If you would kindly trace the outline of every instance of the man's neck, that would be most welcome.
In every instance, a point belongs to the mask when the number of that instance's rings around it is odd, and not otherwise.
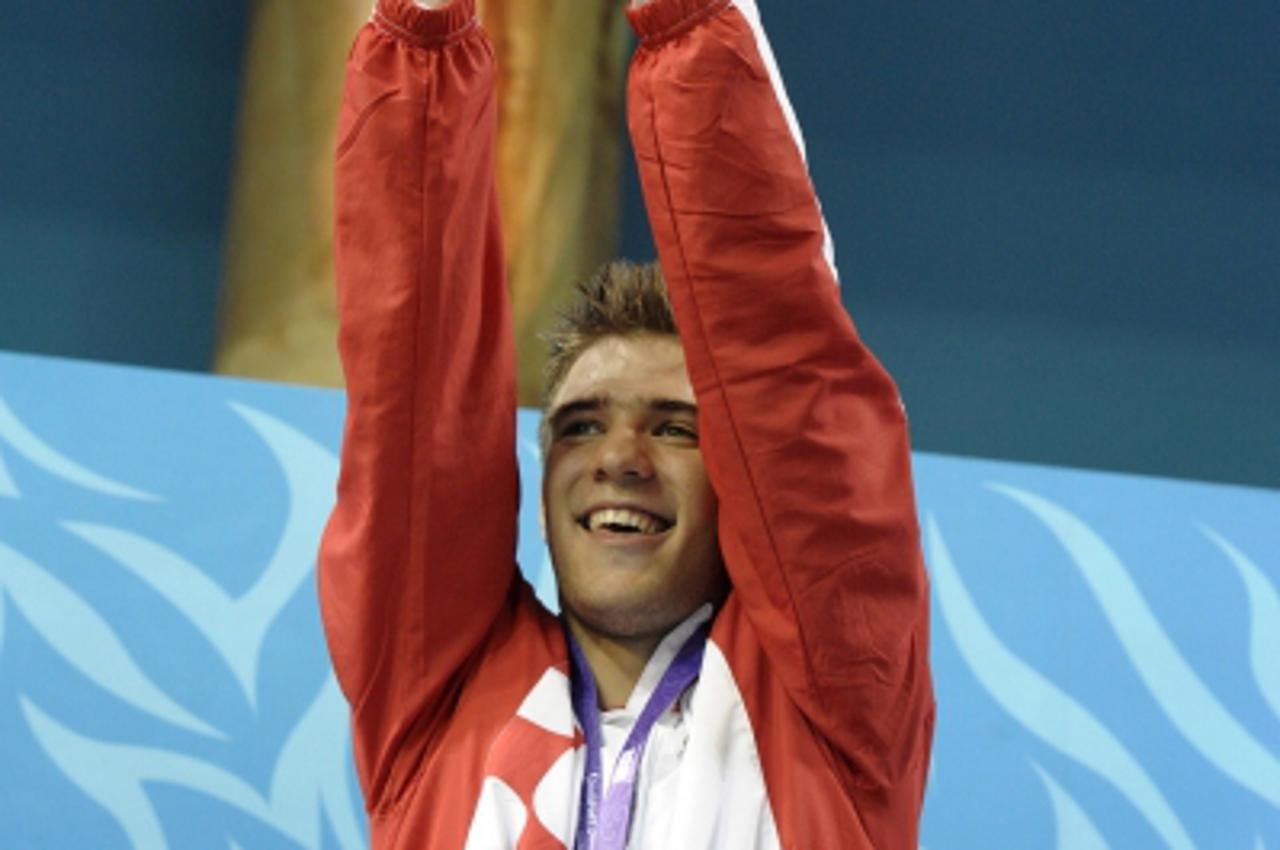
[[[576,617],[567,616],[567,622],[594,676],[601,710],[607,710],[625,707],[641,675],[664,635],[622,638],[601,634],[581,623]]]

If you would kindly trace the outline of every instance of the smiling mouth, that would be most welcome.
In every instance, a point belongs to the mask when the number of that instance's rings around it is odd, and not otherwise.
[[[674,522],[662,517],[642,510],[627,508],[605,508],[591,511],[578,518],[577,522],[581,527],[589,532],[603,531],[618,534],[655,535],[663,533],[674,526]]]

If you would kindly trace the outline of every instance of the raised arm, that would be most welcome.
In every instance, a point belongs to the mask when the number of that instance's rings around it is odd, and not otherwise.
[[[725,0],[655,0],[629,13],[642,42],[629,81],[629,123],[649,215],[678,321],[690,376],[700,407],[703,456],[721,503],[720,540],[737,598],[789,694],[829,744],[876,847],[906,847],[922,794],[934,710],[927,661],[927,588],[919,545],[904,414],[895,385],[860,340],[842,305],[823,223],[794,126],[752,4]]]
[[[517,475],[514,453],[514,366],[492,164],[496,113],[492,48],[474,20],[474,0],[460,0],[430,12],[407,0],[379,0],[371,21],[362,29],[350,55],[342,107],[336,168],[336,253],[341,327],[339,343],[347,381],[348,403],[337,504],[325,533],[320,556],[321,602],[329,645],[343,690],[353,707],[358,770],[371,811],[393,806],[450,708],[455,686],[494,622],[514,580]]]

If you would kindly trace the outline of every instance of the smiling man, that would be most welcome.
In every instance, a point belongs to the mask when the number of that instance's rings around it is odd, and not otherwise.
[[[630,129],[661,265],[611,264],[583,285],[552,340],[545,401],[543,519],[560,587],[562,619],[541,608],[514,565],[517,486],[514,456],[514,367],[493,180],[494,58],[469,1],[379,0],[349,59],[337,161],[337,260],[349,405],[338,500],[320,552],[321,597],[331,653],[353,713],[357,763],[376,848],[914,850],[934,715],[927,654],[927,588],[918,543],[904,415],[894,384],[862,344],[842,307],[825,231],[796,129],[751,0],[653,0],[627,9],[640,41],[627,87]]]
[[[727,590],[727,579],[717,543],[717,502],[699,447],[697,406],[659,269],[614,262],[579,289],[579,300],[550,338],[553,347],[547,370],[543,494],[544,520],[566,621],[593,673],[602,703],[607,707],[623,708],[660,641],[703,606],[720,602]]]

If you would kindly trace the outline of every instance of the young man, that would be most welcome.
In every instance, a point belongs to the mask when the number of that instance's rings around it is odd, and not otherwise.
[[[629,82],[629,126],[679,333],[674,337],[655,269],[612,266],[587,285],[575,319],[554,338],[545,427],[544,518],[562,595],[563,622],[541,608],[515,570],[514,372],[493,181],[493,55],[467,0],[428,10],[408,0],[380,0],[350,57],[337,160],[341,340],[350,398],[338,503],[322,544],[321,597],[333,660],[353,711],[357,757],[375,848],[914,849],[934,714],[927,658],[927,589],[918,545],[904,416],[893,383],[860,342],[841,305],[819,210],[754,7],[748,0],[655,0],[628,10],[640,42]]]

